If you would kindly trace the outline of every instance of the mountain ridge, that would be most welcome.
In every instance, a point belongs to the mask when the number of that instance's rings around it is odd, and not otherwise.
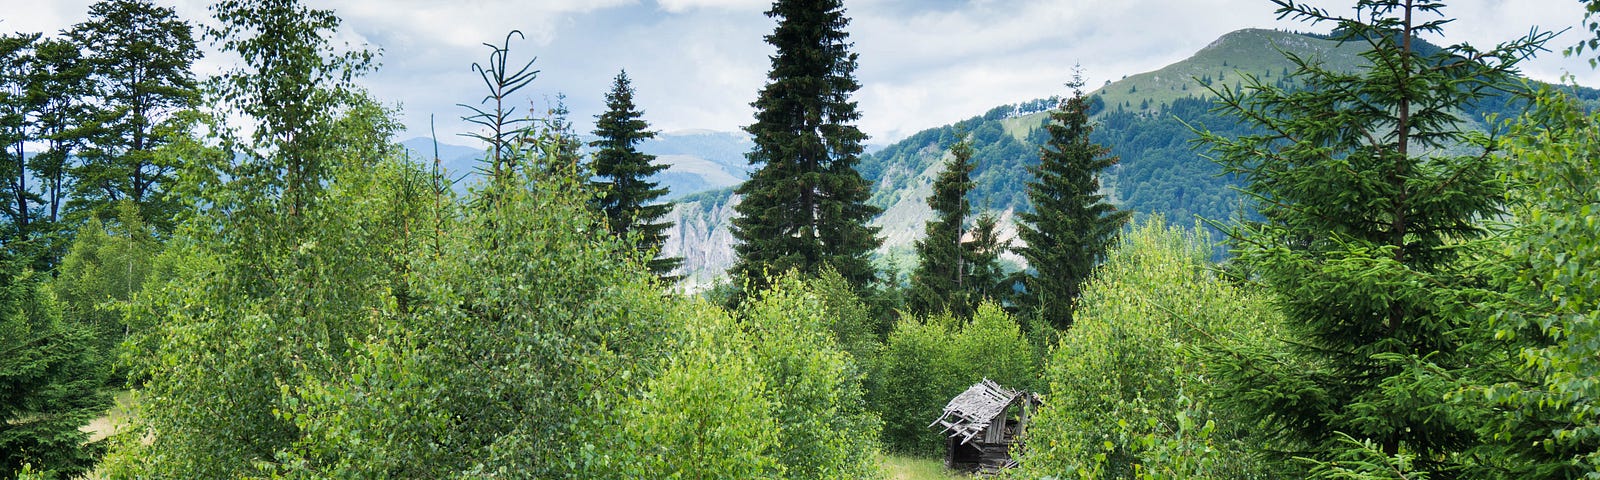
[[[1102,174],[1102,191],[1120,208],[1134,211],[1136,216],[1160,215],[1179,225],[1204,218],[1220,220],[1249,214],[1234,187],[1239,183],[1193,149],[1191,125],[1229,136],[1249,133],[1237,121],[1214,114],[1207,86],[1242,89],[1244,75],[1251,75],[1265,83],[1283,85],[1294,66],[1282,53],[1288,52],[1338,70],[1352,71],[1365,62],[1360,45],[1337,42],[1322,35],[1253,28],[1226,33],[1189,57],[1155,70],[1126,76],[1090,92],[1092,119],[1097,126],[1090,139],[1109,148],[1122,162]],[[915,265],[913,247],[931,213],[924,202],[946,157],[946,149],[964,134],[973,140],[975,169],[972,197],[976,214],[987,211],[1002,216],[1003,238],[1014,238],[1015,228],[1010,219],[1027,205],[1024,193],[1028,167],[1038,163],[1038,149],[1044,142],[1043,126],[1058,97],[998,106],[981,115],[947,125],[925,129],[863,156],[858,168],[874,187],[870,203],[885,211],[873,221],[885,243],[878,251],[880,266],[901,275]],[[669,255],[706,259],[684,273],[690,290],[718,281],[733,260],[731,235],[726,234],[737,200],[730,188],[686,197],[668,218],[687,221],[696,227],[668,233],[675,238],[662,250]],[[1476,105],[1462,118],[1479,129],[1500,128],[1484,119],[1484,113],[1504,114],[1514,110],[1510,101],[1500,100],[1501,104]],[[1579,98],[1595,104],[1600,90],[1573,89]],[[1022,259],[1008,258],[1016,268]]]

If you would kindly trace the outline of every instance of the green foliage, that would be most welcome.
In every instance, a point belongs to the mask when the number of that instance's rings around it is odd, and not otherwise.
[[[945,168],[935,181],[933,194],[928,197],[927,204],[934,211],[935,219],[926,222],[923,237],[915,242],[918,264],[911,276],[909,306],[912,312],[922,315],[944,312],[960,317],[969,316],[977,300],[967,290],[978,290],[970,284],[970,270],[962,236],[968,226],[966,220],[972,208],[966,194],[973,188],[970,175],[975,166],[970,160],[972,149],[968,142],[962,140],[950,148],[951,159],[945,163]]]
[[[997,304],[985,302],[980,304],[971,320],[940,316],[923,318],[908,316],[901,319],[887,338],[874,373],[876,390],[871,396],[873,408],[884,420],[883,439],[885,447],[892,451],[920,455],[935,455],[944,446],[943,436],[927,425],[940,416],[942,409],[949,400],[986,377],[1008,388],[1030,390],[1037,384],[1038,360],[1033,347],[1024,336],[1016,321]]]
[[[409,274],[415,294],[413,308],[386,305],[373,336],[362,341],[347,375],[321,379],[286,392],[284,416],[305,432],[292,448],[278,454],[277,472],[289,476],[342,476],[440,477],[506,475],[531,478],[589,478],[605,464],[595,458],[616,427],[612,414],[641,383],[653,377],[662,355],[675,345],[665,332],[677,325],[672,319],[690,316],[679,302],[663,302],[649,277],[611,236],[594,234],[605,227],[590,211],[584,183],[575,176],[542,177],[524,169],[521,182],[504,191],[475,193],[498,197],[498,208],[466,208],[463,217],[446,225],[442,249],[423,258]],[[493,245],[493,254],[484,254],[484,245]]]
[[[771,276],[794,270],[809,275],[818,273],[824,265],[833,267],[860,292],[877,277],[868,257],[880,244],[876,228],[866,225],[881,210],[866,204],[872,189],[856,169],[866,136],[853,123],[861,116],[848,96],[860,87],[853,75],[858,56],[850,51],[842,0],[805,1],[777,0],[766,14],[779,20],[774,32],[765,39],[776,48],[768,80],[754,103],[757,121],[746,128],[756,146],[747,156],[751,165],[760,165],[736,191],[742,197],[732,226],[738,260],[729,273],[749,291],[758,291],[771,283]]]
[[[1345,447],[1335,451],[1332,461],[1308,460],[1312,465],[1309,473],[1312,478],[1327,479],[1372,480],[1424,480],[1430,477],[1427,472],[1415,471],[1416,455],[1404,452],[1385,454],[1380,446],[1370,440],[1359,440],[1342,433],[1337,433],[1338,440]]]
[[[1251,344],[1266,341],[1281,321],[1262,294],[1245,291],[1212,273],[1208,259],[1212,248],[1203,233],[1169,226],[1157,217],[1129,230],[1083,289],[1073,326],[1051,352],[1043,377],[1050,387],[1026,432],[1020,476],[1027,478],[1076,474],[1084,478],[1246,478],[1259,472],[1254,450],[1261,446],[1250,433],[1257,420],[1214,407],[1218,393],[1206,369],[1207,359],[1196,351],[1195,346]]]
[[[814,297],[824,325],[831,334],[837,347],[850,355],[854,363],[864,371],[875,361],[881,348],[881,333],[887,330],[881,321],[841,274],[826,267],[819,275],[804,282],[802,286],[789,286]]]
[[[100,443],[87,443],[88,435],[78,429],[110,407],[112,398],[101,389],[109,369],[97,350],[93,331],[62,320],[60,308],[50,293],[43,276],[32,272],[0,247],[0,476],[39,475],[47,478],[79,476],[92,467],[105,446]]]
[[[1011,297],[1011,284],[1005,281],[1005,270],[1001,264],[999,256],[1010,248],[1011,243],[1009,239],[1002,239],[999,224],[999,218],[991,212],[986,212],[977,216],[970,232],[970,239],[964,245],[964,252],[969,258],[969,296],[976,299],[999,301]]]
[[[1023,305],[1037,309],[1039,316],[1061,329],[1071,326],[1073,302],[1077,299],[1080,287],[1114,242],[1129,214],[1111,205],[1100,191],[1100,172],[1116,164],[1118,158],[1108,156],[1108,149],[1091,141],[1089,135],[1093,128],[1089,122],[1088,103],[1082,91],[1083,81],[1080,74],[1067,84],[1075,91],[1051,116],[1051,123],[1045,128],[1050,138],[1041,150],[1040,164],[1029,170],[1035,179],[1028,183],[1027,192],[1032,211],[1019,213],[1018,234],[1024,245],[1015,251],[1026,259],[1032,273],[1023,277]]]
[[[95,349],[110,360],[120,344],[128,337],[130,326],[124,321],[126,306],[142,288],[161,247],[153,233],[142,221],[137,205],[129,199],[119,203],[119,215],[108,225],[93,217],[80,229],[70,249],[57,268],[56,277],[51,285],[62,306],[66,319],[90,328],[97,340]]]
[[[34,46],[31,70],[27,76],[26,100],[32,117],[31,139],[44,144],[45,150],[28,159],[28,170],[40,181],[39,190],[42,211],[40,217],[52,224],[61,221],[73,179],[68,174],[71,158],[80,148],[89,114],[86,98],[91,90],[90,71],[77,43],[69,40],[49,38],[38,41]]]
[[[220,25],[208,28],[206,35],[224,51],[238,54],[245,64],[214,78],[208,87],[219,103],[255,121],[247,162],[233,173],[263,194],[279,197],[289,217],[294,217],[307,208],[338,164],[332,160],[339,148],[333,124],[361,99],[353,79],[373,69],[375,53],[364,49],[336,52],[330,40],[342,21],[332,11],[308,8],[299,0],[222,0],[209,7]]]
[[[701,313],[686,322],[685,341],[662,373],[644,385],[645,394],[632,399],[618,409],[619,444],[607,454],[616,465],[601,475],[612,478],[672,478],[695,479],[750,478],[785,478],[783,467],[771,454],[780,449],[780,427],[774,415],[775,406],[767,395],[768,382],[753,361],[751,339],[725,313],[702,307]]]
[[[174,8],[158,6],[147,0],[103,0],[89,7],[89,18],[64,33],[81,48],[94,85],[93,115],[80,126],[88,131],[76,165],[72,167],[74,208],[90,217],[109,218],[117,214],[119,200],[134,201],[144,222],[162,233],[172,231],[182,202],[167,196],[179,167],[155,152],[182,131],[183,121],[179,113],[195,107],[201,94],[191,66],[201,55],[189,23],[178,17]]]
[[[211,7],[220,24],[207,35],[242,58],[246,66],[226,73],[211,85],[216,99],[256,122],[250,143],[242,145],[213,122],[214,139],[173,142],[184,161],[184,184],[177,189],[194,210],[157,263],[162,282],[148,284],[130,323],[149,326],[148,334],[138,339],[134,374],[150,378],[140,395],[140,423],[151,436],[151,444],[130,446],[114,468],[135,475],[182,477],[234,477],[246,474],[297,439],[298,428],[282,415],[297,400],[288,388],[342,374],[352,341],[372,332],[371,313],[389,301],[406,302],[401,245],[411,245],[421,207],[419,174],[394,166],[379,168],[381,161],[398,151],[387,142],[397,127],[387,111],[351,90],[352,76],[366,70],[371,55],[361,53],[332,54],[325,35],[340,23],[329,11],[307,9],[294,1],[227,2]],[[386,185],[405,187],[387,191],[398,195],[371,195],[374,185]]]
[[[610,232],[628,239],[642,254],[655,255],[665,240],[665,232],[673,223],[659,221],[673,209],[672,203],[655,203],[669,192],[647,178],[666,169],[669,165],[653,163],[656,157],[639,152],[636,147],[642,141],[655,137],[633,102],[634,92],[625,71],[617,74],[611,91],[606,95],[607,111],[598,117],[594,134],[598,138],[588,144],[597,150],[592,154],[592,168],[598,180],[591,182],[597,193],[596,203],[607,220],[606,226]],[[663,258],[650,259],[649,268],[658,276],[671,281],[670,273],[682,264],[683,258]]]
[[[1458,334],[1468,323],[1445,298],[1476,281],[1463,273],[1457,245],[1483,235],[1478,220],[1497,214],[1504,184],[1496,180],[1487,137],[1465,131],[1457,112],[1495,89],[1509,89],[1516,62],[1538,50],[1549,34],[1536,33],[1484,53],[1461,45],[1426,54],[1413,47],[1414,35],[1439,32],[1448,19],[1423,20],[1443,7],[1438,2],[1363,1],[1349,20],[1294,2],[1279,1],[1281,16],[1337,23],[1336,38],[1368,45],[1367,67],[1355,74],[1338,72],[1293,55],[1295,90],[1283,89],[1246,75],[1245,94],[1211,86],[1223,110],[1261,129],[1262,133],[1232,138],[1201,134],[1219,163],[1244,179],[1265,220],[1241,225],[1234,233],[1242,260],[1276,295],[1289,327],[1286,341],[1242,346],[1216,358],[1224,408],[1268,421],[1269,431],[1316,461],[1330,461],[1344,448],[1335,432],[1380,445],[1383,455],[1416,454],[1418,470],[1437,471],[1462,460],[1453,456],[1476,441],[1471,429],[1446,412],[1449,383],[1425,372],[1460,369],[1477,362]]]
[[[139,394],[139,422],[151,437],[151,445],[132,445],[124,460],[130,475],[228,477],[246,475],[300,438],[303,430],[288,417],[304,400],[300,388],[349,374],[354,342],[376,332],[375,312],[414,302],[404,255],[421,240],[406,236],[405,224],[420,226],[424,202],[391,193],[389,185],[422,184],[421,170],[387,163],[346,166],[330,183],[320,206],[301,212],[321,226],[295,238],[268,238],[295,245],[294,250],[246,253],[262,244],[199,233],[248,226],[237,223],[211,224],[216,218],[202,216],[184,226],[158,262],[155,277],[165,281],[148,283],[134,310],[136,331],[149,332],[134,338],[137,371],[149,379]],[[236,262],[258,259],[266,264],[240,266]]]
[[[1587,22],[1584,29],[1595,36],[1585,38],[1565,49],[1564,54],[1569,57],[1582,55],[1586,48],[1590,51],[1589,63],[1592,69],[1600,65],[1600,21],[1595,21],[1597,15],[1600,11],[1600,1],[1592,0],[1580,0],[1585,9],[1584,22]]]
[[[1506,146],[1504,176],[1514,186],[1509,196],[1512,228],[1496,241],[1499,248],[1484,257],[1484,271],[1494,279],[1493,293],[1482,312],[1462,312],[1486,320],[1473,326],[1486,352],[1479,355],[1482,368],[1456,396],[1456,410],[1477,413],[1482,421],[1478,431],[1487,441],[1475,451],[1500,478],[1573,478],[1600,475],[1600,384],[1595,384],[1600,333],[1593,320],[1600,311],[1600,247],[1596,213],[1600,208],[1593,186],[1600,181],[1595,153],[1600,147],[1600,119],[1583,113],[1568,97],[1543,92],[1538,108],[1516,126]]]
[[[783,467],[784,477],[795,479],[848,479],[881,477],[876,456],[878,449],[876,434],[882,429],[878,416],[867,411],[861,382],[864,372],[858,359],[842,350],[834,332],[836,318],[829,315],[830,310],[839,310],[823,302],[828,299],[815,293],[797,277],[789,275],[778,279],[772,289],[760,293],[744,305],[741,317],[749,335],[756,340],[751,352],[757,370],[763,374],[769,386],[773,416],[778,428],[778,442],[774,456]],[[834,273],[830,281],[836,290],[841,277]]]
[[[47,218],[42,218],[38,207],[43,201],[36,185],[29,184],[38,175],[31,168],[25,149],[26,142],[36,140],[31,129],[30,117],[36,105],[29,92],[33,78],[34,50],[41,34],[18,33],[9,35],[0,35],[0,213],[5,221],[0,232],[0,239],[23,258],[44,261],[39,267],[48,268],[48,240],[41,237],[50,230]]]

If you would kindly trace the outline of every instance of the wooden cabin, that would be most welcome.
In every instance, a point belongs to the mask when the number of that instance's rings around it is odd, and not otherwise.
[[[1027,421],[1032,409],[1038,404],[1038,399],[1031,393],[1005,388],[986,378],[951,400],[945,407],[942,415],[928,427],[943,426],[942,433],[947,433],[945,460],[946,467],[954,470],[976,473],[993,473],[1017,465],[1010,453]]]

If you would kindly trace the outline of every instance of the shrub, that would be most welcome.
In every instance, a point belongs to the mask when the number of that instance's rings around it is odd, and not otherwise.
[[[766,378],[779,431],[779,448],[775,451],[788,479],[881,478],[876,459],[881,422],[877,416],[867,411],[861,382],[863,375],[855,357],[841,349],[839,334],[851,337],[851,345],[870,344],[859,337],[868,333],[865,312],[853,295],[849,294],[841,277],[825,272],[821,279],[806,283],[792,274],[779,279],[772,289],[761,293],[742,311],[745,325],[755,344],[752,350],[757,368]]]
[[[1197,343],[1258,341],[1266,337],[1265,324],[1275,320],[1261,295],[1243,291],[1213,275],[1206,260],[1211,250],[1205,238],[1181,229],[1169,228],[1158,218],[1130,230],[1083,289],[1072,330],[1067,331],[1047,361],[1044,377],[1049,391],[1025,434],[1026,449],[1020,459],[1025,477],[1050,476],[1184,478],[1239,476],[1255,467],[1242,439],[1251,422],[1212,409],[1208,396],[1212,391],[1199,354],[1192,349]]]

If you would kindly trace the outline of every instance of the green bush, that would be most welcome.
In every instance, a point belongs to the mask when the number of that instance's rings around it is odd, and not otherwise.
[[[1242,438],[1252,423],[1212,409],[1208,396],[1212,390],[1196,345],[1211,342],[1251,342],[1266,339],[1266,326],[1275,321],[1262,295],[1245,292],[1213,275],[1206,260],[1211,250],[1205,239],[1182,229],[1168,227],[1158,218],[1130,230],[1085,286],[1076,311],[1074,326],[1065,334],[1048,359],[1044,377],[1050,386],[1024,437],[1027,447],[1021,457],[1021,477],[1078,476],[1085,478],[1206,478],[1247,476],[1256,466]]]
[[[617,432],[601,444],[605,447],[595,455],[594,478],[672,478],[697,479],[748,478],[755,479],[782,478],[783,468],[773,453],[781,451],[779,441],[781,428],[773,414],[778,408],[769,397],[769,386],[755,362],[751,338],[722,310],[702,304],[697,312],[686,312],[683,340],[660,375],[643,384],[643,392],[621,403],[615,412],[610,431]]]
[[[779,444],[775,455],[784,468],[787,479],[873,478],[883,476],[877,465],[879,417],[867,411],[862,386],[863,374],[856,357],[842,350],[838,331],[852,336],[867,335],[866,315],[855,297],[839,287],[846,285],[838,274],[826,274],[808,284],[792,274],[780,278],[770,290],[758,294],[741,313],[750,336],[755,339],[752,351],[757,368],[767,380],[779,432]],[[854,336],[852,344],[866,343]]]
[[[64,316],[68,321],[84,325],[95,333],[97,353],[114,360],[119,346],[129,333],[130,327],[124,320],[124,307],[141,288],[161,247],[151,231],[142,221],[136,205],[131,200],[118,203],[118,215],[110,225],[92,217],[79,231],[66,255],[56,270],[56,277],[50,284],[62,304]]]

